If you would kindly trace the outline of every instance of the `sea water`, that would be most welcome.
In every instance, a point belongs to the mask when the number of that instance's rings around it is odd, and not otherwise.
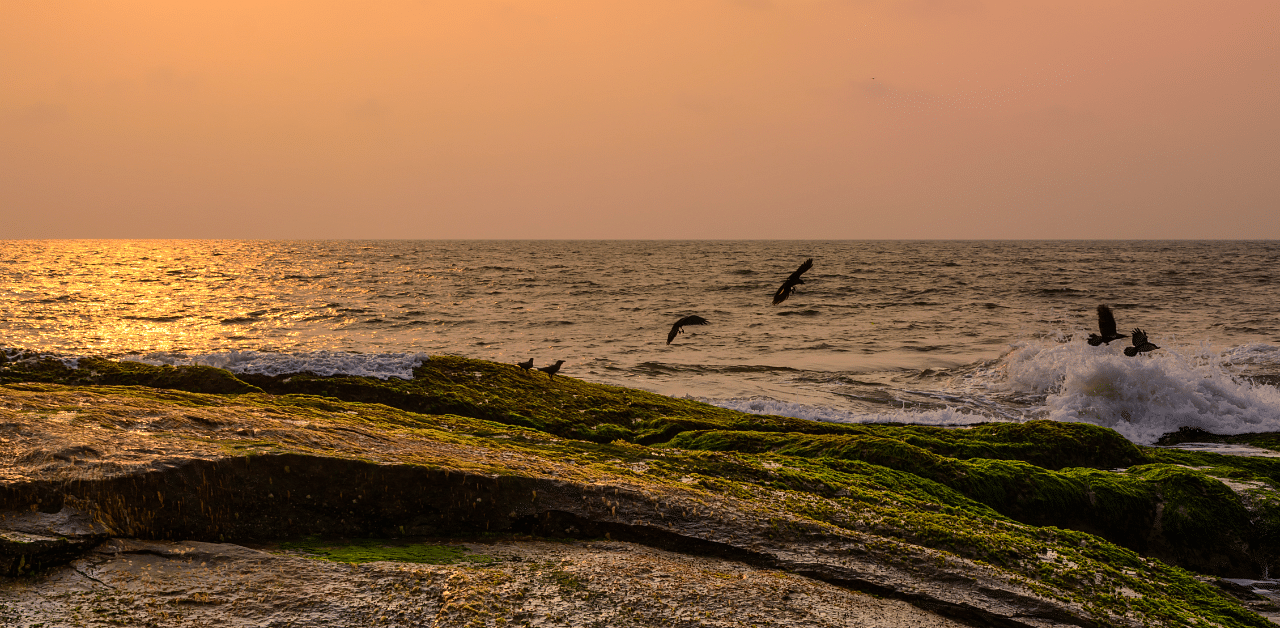
[[[562,375],[702,400],[729,408],[827,421],[957,425],[1042,418],[1103,424],[1144,445],[1185,425],[1225,434],[1280,430],[1280,270],[1280,242],[1221,241],[105,241],[0,241],[0,346],[11,356],[44,354],[70,361],[89,355],[167,364],[209,364],[238,372],[343,374],[405,378],[429,355],[448,354],[512,363],[533,358],[538,366],[565,359]],[[1132,357],[1122,354],[1128,338],[1093,348],[1084,339],[1097,329],[1096,305],[1111,306],[1122,334],[1141,327],[1160,350]],[[793,295],[778,306],[770,303],[781,282],[809,257],[815,263]],[[672,323],[691,313],[710,320],[666,342]]]

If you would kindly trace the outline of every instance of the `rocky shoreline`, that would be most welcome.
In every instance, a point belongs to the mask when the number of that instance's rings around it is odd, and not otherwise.
[[[512,365],[438,356],[419,366],[412,381],[313,376],[239,377],[217,369],[83,359],[76,367],[33,358],[0,364],[0,622],[17,626],[56,625],[296,625],[728,625],[1266,626],[1277,610],[1270,600],[1226,579],[1261,578],[1280,554],[1280,460],[1136,447],[1114,432],[1090,425],[1035,422],[953,429],[887,425],[842,425],[751,415],[633,390],[527,373]],[[437,564],[433,552],[397,553],[404,547],[459,548],[494,560]],[[351,561],[291,548],[325,545],[365,548]]]

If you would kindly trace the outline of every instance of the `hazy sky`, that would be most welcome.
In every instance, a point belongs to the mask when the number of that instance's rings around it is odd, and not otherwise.
[[[345,238],[1280,238],[1280,3],[1276,0],[731,0],[115,1],[3,0],[0,4],[0,238],[90,237]]]

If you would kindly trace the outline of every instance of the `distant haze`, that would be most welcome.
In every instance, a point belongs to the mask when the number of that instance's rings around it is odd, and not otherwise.
[[[1261,0],[1223,2],[1051,0],[475,0],[263,2],[6,0],[0,7],[0,238],[1124,238],[1280,238],[1280,1]]]

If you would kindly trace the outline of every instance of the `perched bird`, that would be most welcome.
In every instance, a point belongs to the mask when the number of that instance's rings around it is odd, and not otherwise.
[[[682,318],[673,324],[667,338],[668,346],[674,340],[679,333],[683,333],[683,326],[688,325],[707,325],[708,321],[700,316],[694,315],[690,315]]]
[[[1123,350],[1126,356],[1134,356],[1139,353],[1148,352],[1160,348],[1147,340],[1147,336],[1143,330],[1136,328],[1132,330],[1132,347],[1127,347]]]
[[[531,369],[533,365],[533,358],[529,358],[528,360],[515,364],[523,370],[527,371]]]
[[[536,369],[548,374],[549,378],[553,378],[554,376],[559,370],[561,366],[565,361],[563,360],[557,360],[555,364],[549,366],[539,367]]]
[[[1090,346],[1097,346],[1104,343],[1109,344],[1110,341],[1127,337],[1129,336],[1117,333],[1117,326],[1113,314],[1107,305],[1097,305],[1098,322],[1100,334],[1090,334],[1087,341]]]
[[[775,294],[772,303],[776,305],[786,300],[792,293],[797,285],[805,283],[800,276],[811,268],[813,264],[812,257],[800,265],[798,269],[789,276]]]

